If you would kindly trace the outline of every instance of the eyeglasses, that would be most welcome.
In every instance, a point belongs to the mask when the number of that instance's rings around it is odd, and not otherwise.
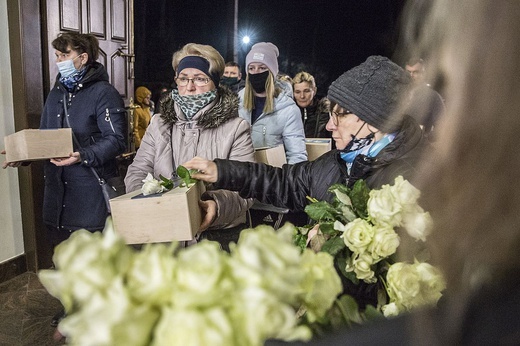
[[[190,81],[191,81],[195,84],[193,85],[200,87],[204,86],[208,84],[210,80],[210,78],[204,77],[198,77],[192,78],[180,77],[175,79],[178,86],[183,86],[181,87],[187,86]]]
[[[340,113],[340,112],[333,111],[329,112],[329,115],[334,125],[337,126],[339,125],[339,118],[347,116],[348,114],[352,114],[353,113],[347,110],[345,111]]]

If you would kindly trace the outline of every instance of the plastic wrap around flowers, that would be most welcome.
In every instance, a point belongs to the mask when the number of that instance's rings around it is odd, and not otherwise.
[[[290,224],[276,232],[267,225],[243,231],[237,244],[232,244],[230,253],[222,251],[216,242],[205,241],[186,248],[177,248],[177,244],[148,244],[139,252],[128,246],[115,234],[109,218],[103,234],[79,230],[55,249],[54,262],[57,270],[44,270],[39,273],[39,278],[48,291],[62,302],[68,315],[58,326],[71,345],[262,345],[266,339],[273,338],[288,340],[308,340],[313,334],[306,324],[323,317],[341,291],[341,281],[333,265],[333,259],[330,255],[309,250],[303,252],[291,242],[295,229]]]
[[[400,176],[395,179],[394,185],[385,185],[379,190],[369,190],[364,181],[358,181],[351,190],[343,185],[334,185],[328,190],[335,194],[334,202],[314,201],[305,209],[309,216],[318,222],[313,232],[319,227],[319,231],[311,240],[311,247],[331,254],[341,263],[344,276],[356,285],[361,281],[370,284],[379,284],[386,292],[386,300],[377,302],[385,316],[393,316],[419,306],[435,305],[445,287],[445,282],[439,270],[427,263],[414,260],[413,264],[394,261],[393,257],[401,241],[401,236],[407,234],[416,240],[425,241],[432,224],[431,216],[419,206],[417,202],[421,192]],[[301,228],[295,240],[300,246],[305,247],[309,237],[309,228]]]

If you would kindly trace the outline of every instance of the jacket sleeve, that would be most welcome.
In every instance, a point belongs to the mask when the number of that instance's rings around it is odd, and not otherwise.
[[[227,228],[236,225],[232,222],[236,221],[239,216],[244,215],[247,210],[253,205],[254,201],[252,198],[247,199],[243,198],[236,192],[219,189],[217,190],[206,191],[201,198],[203,200],[211,199],[215,201],[217,205],[217,216],[211,226],[212,229],[218,229]]]
[[[107,87],[102,89],[96,102],[96,117],[97,125],[101,133],[101,139],[93,144],[84,147],[78,150],[81,156],[83,165],[98,167],[126,151],[126,141],[125,139],[127,130],[126,111],[124,107],[124,103],[116,89],[107,83]]]
[[[282,135],[286,153],[287,161],[289,164],[293,164],[304,161],[307,161],[307,154],[305,142],[305,133],[300,111],[298,107],[294,104],[285,109],[287,120],[284,127]]]
[[[216,188],[236,191],[244,198],[254,198],[263,203],[271,204],[277,207],[287,208],[293,211],[303,211],[307,203],[306,196],[311,195],[310,188],[312,185],[312,168],[313,163],[307,161],[292,165],[287,164],[280,168],[258,163],[243,162],[215,159],[214,161],[218,168],[218,181],[212,185]]]
[[[254,202],[253,199],[244,199],[236,192],[221,189],[208,191],[203,195],[202,199],[212,199],[216,202],[218,214],[211,227],[217,229],[235,226],[234,222],[250,208]],[[229,159],[239,161],[254,162],[254,150],[250,132],[251,127],[247,121],[240,119],[235,133],[231,151],[229,155]]]
[[[234,140],[231,151],[229,154],[228,159],[232,160],[254,162],[254,149],[251,136],[251,127],[246,120],[241,119],[236,129]]]

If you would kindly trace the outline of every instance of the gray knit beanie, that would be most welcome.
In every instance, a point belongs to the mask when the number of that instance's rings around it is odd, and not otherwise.
[[[274,76],[276,77],[279,71],[278,62],[279,51],[276,45],[270,42],[260,42],[253,45],[250,51],[246,57],[246,63],[245,67],[247,73],[249,64],[253,62],[257,62],[265,64]]]
[[[410,74],[384,56],[370,56],[365,62],[349,70],[343,74],[330,85],[328,92],[328,98],[344,109],[353,113],[370,125],[386,133],[392,133],[400,128],[403,118],[403,114],[394,114],[404,97],[408,93],[411,83]]]

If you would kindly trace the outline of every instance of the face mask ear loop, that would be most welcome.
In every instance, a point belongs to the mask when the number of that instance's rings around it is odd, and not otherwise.
[[[358,137],[357,136],[363,127],[366,123],[366,121],[364,121],[362,125],[358,130],[355,135],[350,135],[352,136],[352,140],[354,140]]]
[[[372,133],[370,134],[374,135],[379,132],[380,132],[380,130],[374,131],[371,129],[371,125],[367,124],[367,129]]]

